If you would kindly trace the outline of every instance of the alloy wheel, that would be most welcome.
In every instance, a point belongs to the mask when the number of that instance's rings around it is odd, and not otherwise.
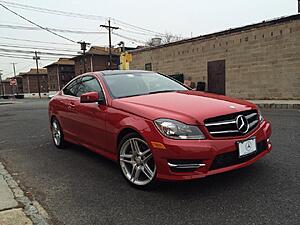
[[[54,120],[52,122],[52,134],[53,140],[56,146],[60,146],[61,142],[62,132],[61,134],[60,124],[59,126],[58,121]]]
[[[154,179],[156,172],[156,166],[153,158],[152,153],[148,145],[145,141],[140,138],[133,137],[135,138],[130,138],[123,143],[120,150],[119,160],[122,172],[129,181],[133,184],[140,186],[144,186],[150,183]]]

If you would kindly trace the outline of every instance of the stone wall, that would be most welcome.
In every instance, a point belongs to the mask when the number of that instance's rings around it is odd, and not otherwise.
[[[152,63],[152,70],[168,74],[182,73],[187,77],[191,76],[194,81],[203,81],[207,83],[207,62],[224,59],[225,60],[226,86],[226,95],[240,98],[251,99],[300,99],[300,20],[297,16],[295,19],[278,23],[273,23],[266,25],[254,26],[250,29],[241,29],[237,32],[227,33],[221,35],[209,36],[206,38],[195,38],[188,41],[184,41],[163,46],[139,50],[132,52],[133,56],[133,60],[130,65],[130,69],[145,69],[145,64]]]

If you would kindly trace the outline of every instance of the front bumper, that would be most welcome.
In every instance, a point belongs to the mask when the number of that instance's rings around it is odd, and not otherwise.
[[[188,140],[175,140],[164,137],[157,132],[152,132],[147,141],[150,143],[153,141],[162,143],[165,147],[165,149],[157,148],[151,146],[154,158],[157,168],[157,178],[161,180],[186,180],[199,178],[244,167],[253,163],[272,150],[272,145],[269,139],[271,135],[271,126],[269,122],[263,121],[254,131],[242,137],[229,138],[225,139]],[[251,155],[241,159],[238,158],[237,141],[247,140],[255,135],[257,144],[257,151]],[[187,170],[175,170],[170,166],[175,161],[184,161],[201,164],[197,169]]]

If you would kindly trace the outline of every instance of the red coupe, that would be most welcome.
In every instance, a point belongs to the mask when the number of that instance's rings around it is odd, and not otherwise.
[[[251,164],[271,151],[272,146],[270,141],[271,129],[270,123],[264,119],[256,105],[246,101],[234,99],[224,96],[191,90],[187,87],[167,76],[153,72],[143,71],[104,71],[83,74],[73,79],[57,94],[52,98],[49,104],[49,115],[53,140],[56,147],[61,148],[68,142],[78,144],[117,162],[124,177],[132,186],[146,188],[157,180],[185,180],[199,178],[243,167]]]

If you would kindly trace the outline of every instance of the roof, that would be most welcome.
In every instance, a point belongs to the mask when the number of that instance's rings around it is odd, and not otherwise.
[[[45,67],[45,68],[56,65],[74,65],[75,63],[72,59],[66,58],[59,58],[59,60],[46,66]]]
[[[277,24],[294,21],[299,20],[300,20],[300,14],[294,14],[296,15],[292,15],[269,20],[265,20],[259,23],[252,24],[222,31],[204,35],[196,37],[185,39],[178,41],[160,45],[151,47],[146,47],[130,51],[131,53],[135,53],[144,51],[148,51],[154,49],[155,49],[182,44],[191,42],[196,41],[208,39],[231,34],[238,33],[243,31],[247,31],[255,28],[259,28]]]
[[[91,46],[91,48],[84,54],[89,55],[99,55],[108,56],[109,54],[109,48],[105,47],[97,46]],[[120,55],[120,51],[119,53],[118,49],[112,49],[112,55]],[[71,59],[79,58],[77,57],[82,57],[82,55],[79,55],[74,57]]]
[[[97,71],[99,72],[105,76],[106,75],[112,75],[123,74],[138,73],[153,73],[153,71],[137,70],[106,70],[104,71]]]
[[[19,74],[20,76],[33,75],[37,75],[37,69],[35,69],[31,68],[30,71],[29,71],[25,73],[21,73]],[[47,69],[45,68],[40,68],[38,69],[39,75],[47,75]]]

